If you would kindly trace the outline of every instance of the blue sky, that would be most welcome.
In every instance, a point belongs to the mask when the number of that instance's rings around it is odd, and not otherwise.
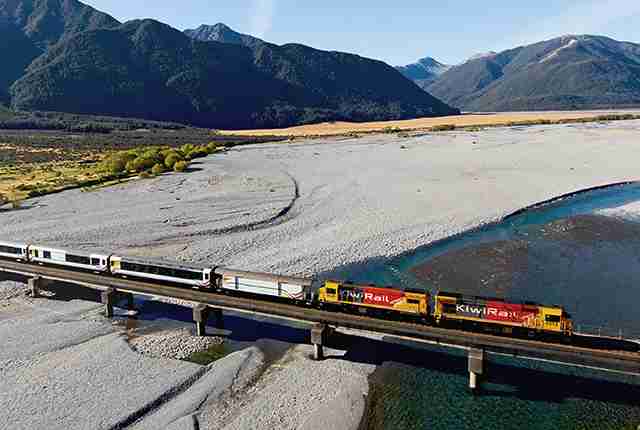
[[[298,0],[231,0],[226,2],[211,0],[156,0],[149,2],[134,0],[82,0],[122,21],[137,18],[153,18],[180,29],[193,28],[203,23],[212,24],[223,22],[237,31],[252,34],[274,43],[298,42],[321,49],[345,51],[383,60],[393,65],[404,65],[425,56],[432,56],[441,61],[452,64],[461,62],[472,55],[493,50],[497,51],[566,34],[603,34],[616,39],[640,43],[640,0],[544,0],[532,1],[508,0],[460,1],[450,4],[446,1],[412,0],[385,1],[341,0],[302,1]]]

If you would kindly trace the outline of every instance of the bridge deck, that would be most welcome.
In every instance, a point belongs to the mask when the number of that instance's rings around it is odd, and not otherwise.
[[[549,360],[565,364],[583,366],[635,374],[640,374],[640,352],[596,349],[581,346],[550,343],[539,341],[490,335],[435,327],[407,322],[382,320],[365,316],[326,311],[254,298],[237,297],[173,286],[162,285],[135,280],[71,271],[66,269],[0,260],[0,271],[28,277],[39,276],[45,279],[70,283],[93,289],[114,289],[119,291],[143,295],[166,297],[205,304],[217,308],[260,314],[314,323],[318,323],[382,333],[471,349],[479,349],[492,353],[506,354],[526,358]]]

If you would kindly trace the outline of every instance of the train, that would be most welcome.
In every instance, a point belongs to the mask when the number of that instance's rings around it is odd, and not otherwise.
[[[572,316],[561,306],[548,306],[530,302],[516,303],[497,298],[463,295],[458,293],[442,292],[432,294],[422,289],[398,288],[391,286],[361,285],[347,281],[326,280],[274,275],[229,269],[224,267],[204,267],[107,253],[67,250],[32,244],[5,242],[0,241],[0,258],[13,260],[26,264],[60,266],[75,270],[88,271],[101,275],[137,279],[174,285],[221,293],[256,296],[332,311],[363,314],[374,318],[411,320],[416,323],[486,332],[503,335],[535,337],[546,336],[560,337],[564,340],[570,339],[573,334]]]

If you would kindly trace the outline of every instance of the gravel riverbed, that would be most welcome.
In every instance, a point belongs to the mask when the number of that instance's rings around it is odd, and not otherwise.
[[[347,140],[322,140],[241,147],[194,163],[192,173],[172,174],[88,192],[79,190],[28,200],[22,210],[1,213],[0,234],[1,239],[32,241],[68,247],[105,250],[253,270],[305,276],[373,257],[396,255],[487,222],[494,221],[515,210],[566,193],[593,186],[638,178],[637,155],[640,145],[640,120],[599,124],[498,128],[475,132],[450,132],[405,138],[384,135]]]
[[[524,206],[584,188],[638,178],[637,155],[640,151],[640,120],[599,124],[498,128],[475,132],[450,132],[402,138],[391,134],[344,140],[329,139],[242,147],[197,161],[188,174],[169,174],[87,192],[78,190],[27,200],[19,211],[0,211],[0,239],[91,249],[294,275],[310,275],[369,258],[395,255],[497,219]],[[12,428],[193,428],[307,428],[312,429],[357,428],[364,409],[368,375],[376,366],[340,359],[344,351],[331,351],[336,356],[320,364],[310,361],[311,346],[297,346],[273,362],[264,359],[269,342],[240,350],[206,367],[175,360],[218,340],[197,341],[181,328],[171,327],[130,341],[99,314],[96,303],[76,301],[66,302],[25,297],[24,287],[0,282],[0,421]],[[624,210],[638,211],[632,204]]]

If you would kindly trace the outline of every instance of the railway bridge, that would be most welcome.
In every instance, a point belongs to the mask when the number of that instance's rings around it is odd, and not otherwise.
[[[87,272],[79,272],[57,267],[29,265],[3,260],[0,264],[0,273],[4,272],[27,280],[35,297],[45,281],[62,282],[100,291],[106,315],[111,318],[117,294],[125,294],[133,303],[133,295],[163,297],[188,301],[196,304],[193,309],[193,317],[198,335],[205,335],[206,325],[209,315],[215,315],[217,322],[221,323],[223,310],[231,310],[242,313],[264,315],[280,319],[301,321],[309,324],[311,343],[315,346],[315,359],[323,359],[323,346],[333,327],[342,327],[380,333],[407,339],[468,350],[469,388],[474,389],[479,387],[480,380],[486,376],[487,354],[498,354],[529,359],[549,361],[565,365],[586,367],[608,371],[640,375],[640,345],[629,342],[608,342],[606,347],[596,338],[585,338],[570,345],[507,337],[435,327],[407,322],[382,320],[360,315],[331,312],[260,299],[232,296],[180,287],[135,280],[101,276]]]

